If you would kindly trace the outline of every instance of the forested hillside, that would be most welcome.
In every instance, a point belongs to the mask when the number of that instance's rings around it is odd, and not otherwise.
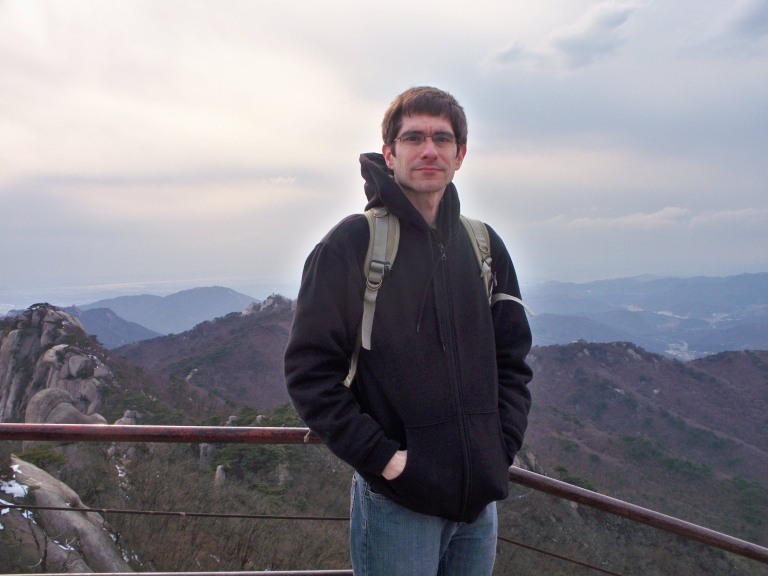
[[[628,343],[575,344],[534,348],[529,359],[536,375],[530,386],[534,398],[523,461],[542,473],[758,543],[768,545],[767,445],[764,433],[768,382],[768,352],[729,352],[686,363],[655,355]],[[7,357],[0,382],[26,382],[28,387],[38,386],[46,351],[66,343],[65,355],[93,358],[77,377],[86,382],[100,365],[99,410],[110,424],[127,413],[137,423],[288,426],[301,424],[292,408],[275,395],[290,318],[290,302],[282,300],[268,307],[207,322],[186,333],[107,352],[76,326],[60,326],[61,334],[15,319],[0,326],[0,356]],[[96,507],[257,514],[347,516],[350,469],[321,446],[189,445],[44,445],[33,449],[5,441],[2,445],[2,475],[10,482],[9,454],[14,451],[69,484],[88,505]],[[319,521],[179,518],[109,514],[106,519],[135,570],[213,570],[329,568],[349,567],[345,522]],[[667,534],[513,485],[509,499],[499,504],[500,535],[629,575],[768,574],[763,566]],[[529,575],[588,574],[592,572],[500,541],[496,573]],[[6,555],[12,561],[19,545],[9,529],[0,533]],[[20,346],[19,329],[34,345]],[[67,373],[68,386],[81,386]],[[27,406],[19,405],[21,420]]]

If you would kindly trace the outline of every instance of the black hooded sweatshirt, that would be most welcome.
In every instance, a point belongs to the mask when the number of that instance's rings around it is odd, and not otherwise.
[[[505,498],[508,493],[508,469],[521,446],[530,406],[529,382],[533,373],[524,361],[531,345],[531,332],[521,304],[503,300],[490,307],[471,240],[459,220],[460,207],[455,185],[449,184],[440,205],[436,229],[432,229],[399,188],[380,154],[363,154],[360,158],[369,208],[383,205],[401,221],[401,235],[396,259],[377,296],[370,351],[361,348],[355,380],[350,388],[343,386],[362,317],[365,282],[363,267],[369,240],[368,220],[362,215],[350,216],[338,224],[315,248],[306,261],[291,334],[285,356],[286,386],[300,416],[334,453],[357,470],[377,492],[411,510],[456,521],[472,522],[489,502]],[[489,227],[496,291],[520,297],[517,279],[510,257],[499,236]],[[408,450],[406,467],[400,476],[388,482],[380,474],[398,449]]]

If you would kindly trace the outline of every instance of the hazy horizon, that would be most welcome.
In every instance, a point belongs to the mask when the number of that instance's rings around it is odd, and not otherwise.
[[[468,155],[456,179],[464,213],[485,220],[504,238],[524,286],[552,280],[576,282],[638,276],[721,276],[768,271],[768,0],[713,0],[660,3],[649,0],[589,0],[501,3],[482,0],[471,4],[392,2],[374,7],[347,0],[269,4],[235,1],[222,5],[198,1],[131,1],[0,1],[0,310],[49,299],[111,294],[116,290],[169,293],[194,286],[224,285],[261,299],[273,291],[296,290],[307,253],[336,222],[366,205],[357,158],[361,152],[381,150],[380,120],[392,97],[412,85],[434,85],[451,91],[464,106],[469,120]]]
[[[123,296],[151,295],[158,296],[165,296],[186,290],[217,286],[232,289],[242,294],[262,300],[275,293],[291,298],[296,298],[299,288],[299,281],[294,283],[282,284],[259,284],[193,283],[164,282],[144,283],[139,282],[126,284],[71,287],[63,287],[48,290],[10,291],[0,292],[0,315],[14,309],[25,309],[33,304],[45,302],[58,306],[78,306],[92,303],[101,300]],[[684,279],[699,277],[720,278],[724,276],[693,275],[689,276],[665,276],[643,274],[629,277],[607,278],[597,278],[581,282],[568,281],[550,279],[539,282],[521,283],[521,289],[525,298],[526,289],[532,289],[551,282],[582,284],[604,281],[634,279],[641,279],[645,281],[677,278]],[[15,295],[17,304],[11,303]]]

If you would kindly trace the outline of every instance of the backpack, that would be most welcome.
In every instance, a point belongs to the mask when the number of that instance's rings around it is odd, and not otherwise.
[[[396,257],[399,243],[400,231],[399,219],[389,213],[385,206],[370,208],[365,213],[369,226],[369,243],[364,266],[366,281],[362,322],[358,334],[355,349],[351,358],[349,372],[343,383],[349,388],[356,373],[360,347],[371,350],[371,335],[377,295],[385,277],[389,274]],[[514,296],[502,293],[493,294],[496,281],[491,267],[490,238],[487,228],[481,221],[461,215],[460,219],[471,241],[480,269],[480,276],[485,285],[489,300],[489,306],[493,306],[497,301],[509,300],[519,303],[531,317],[535,315],[521,299]]]

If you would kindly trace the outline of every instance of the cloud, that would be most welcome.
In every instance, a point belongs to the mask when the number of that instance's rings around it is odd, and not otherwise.
[[[768,35],[768,0],[749,0],[739,5],[729,22],[728,26],[730,33],[746,40],[757,40]]]
[[[722,57],[745,56],[749,58],[764,55],[768,37],[768,0],[738,0],[711,19],[711,23],[698,42],[694,42],[688,49],[691,55],[697,56],[714,54]]]
[[[627,40],[621,33],[622,27],[640,6],[634,2],[624,2],[606,1],[593,7],[574,23],[558,28],[544,38],[538,47],[528,49],[517,41],[500,50],[492,52],[488,60],[493,63],[502,64],[527,61],[545,65],[575,69],[590,65],[598,59],[612,53]]]
[[[666,207],[654,213],[635,213],[614,218],[593,218],[587,217],[569,218],[562,214],[546,220],[532,223],[528,226],[536,228],[549,228],[591,230],[607,230],[611,229],[634,230],[652,230],[677,227],[734,226],[740,226],[763,225],[768,224],[768,209],[758,209],[752,208],[736,210],[705,211],[694,215],[690,209],[678,207]]]
[[[101,3],[86,15],[64,3],[0,3],[0,186],[42,174],[101,176],[114,174],[153,175],[171,172],[245,170],[255,167],[290,172],[297,166],[297,142],[303,150],[300,165],[327,169],[339,149],[355,157],[358,148],[326,147],[328,133],[343,134],[353,144],[364,138],[368,111],[327,60],[327,56],[304,46],[282,47],[278,32],[258,29],[242,34],[234,11],[223,14],[196,2],[190,15],[184,7],[170,27],[152,3]]]

